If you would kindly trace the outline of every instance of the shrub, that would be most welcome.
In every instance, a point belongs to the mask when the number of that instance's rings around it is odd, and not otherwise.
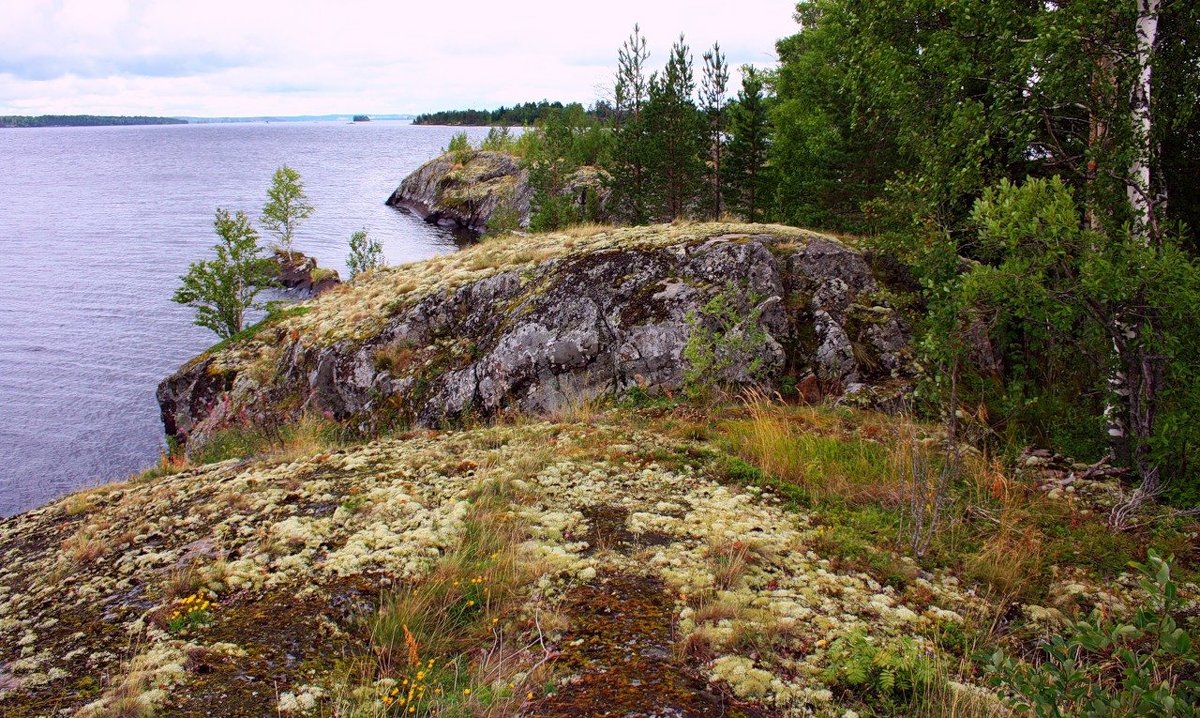
[[[833,641],[829,649],[830,664],[823,677],[827,684],[852,694],[868,705],[887,714],[906,715],[895,710],[911,705],[933,682],[937,674],[931,653],[921,648],[915,641],[906,637],[880,644],[874,643],[859,629]]]
[[[486,229],[485,236],[490,237],[504,236],[520,229],[521,225],[521,214],[515,205],[515,199],[507,196],[488,220]]]
[[[1198,653],[1189,632],[1178,625],[1175,617],[1181,607],[1176,585],[1171,579],[1171,557],[1164,559],[1151,549],[1146,564],[1130,563],[1142,574],[1141,585],[1148,598],[1128,622],[1109,619],[1097,613],[1090,620],[1077,622],[1065,635],[1055,636],[1041,647],[1046,655],[1038,666],[1016,661],[1000,650],[993,655],[989,667],[995,684],[1012,692],[1011,704],[1041,718],[1072,716],[1103,718],[1111,716],[1200,716],[1200,684],[1196,680]]]
[[[480,145],[480,150],[498,152],[513,153],[517,145],[517,140],[511,133],[508,127],[492,127]]]
[[[368,238],[367,230],[363,229],[353,233],[349,241],[349,255],[347,259],[347,265],[351,279],[363,272],[384,266],[382,246],[378,240]]]
[[[700,311],[689,315],[690,335],[682,353],[687,364],[684,374],[685,390],[690,398],[697,399],[709,397],[727,380],[731,369],[741,367],[739,377],[755,382],[765,378],[762,358],[768,337],[759,322],[762,312],[761,306],[743,310],[734,299],[737,293],[731,282],[725,290],[713,296]],[[751,296],[750,303],[755,303]]]
[[[454,154],[456,162],[464,162],[473,149],[467,133],[463,130],[454,134],[445,150],[446,153]]]

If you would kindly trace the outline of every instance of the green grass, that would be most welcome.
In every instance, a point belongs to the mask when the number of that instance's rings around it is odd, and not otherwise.
[[[279,307],[273,302],[268,308],[267,316],[258,322],[213,345],[206,350],[204,354],[213,354],[233,345],[246,341],[256,336],[263,331],[276,325],[281,321],[288,318],[305,315],[311,311],[311,307],[302,305],[297,306]]]

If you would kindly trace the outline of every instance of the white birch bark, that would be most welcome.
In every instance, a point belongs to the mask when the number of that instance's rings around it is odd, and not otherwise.
[[[1151,187],[1151,151],[1152,143],[1151,94],[1152,56],[1157,34],[1160,0],[1137,0],[1138,10],[1136,25],[1136,57],[1138,65],[1138,75],[1132,91],[1131,104],[1131,118],[1137,144],[1137,150],[1129,167],[1128,196],[1135,217],[1135,229],[1146,241],[1150,240],[1154,219],[1154,210]]]

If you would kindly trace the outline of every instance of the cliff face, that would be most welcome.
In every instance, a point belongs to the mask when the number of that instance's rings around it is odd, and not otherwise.
[[[514,157],[503,153],[483,151],[471,151],[459,154],[447,153],[426,163],[406,178],[387,201],[388,205],[410,209],[428,222],[465,229],[480,234],[487,230],[489,222],[500,212],[511,212],[521,227],[528,227],[529,222],[531,193],[528,182],[528,174]]]
[[[307,305],[307,314],[286,318],[242,343],[194,360],[160,384],[158,393],[165,429],[178,441],[188,443],[238,422],[263,422],[314,411],[369,427],[399,419],[427,427],[507,411],[554,412],[599,395],[640,391],[652,395],[700,386],[777,386],[788,375],[799,384],[834,391],[904,374],[908,336],[891,309],[873,302],[877,286],[861,256],[831,238],[781,226],[687,225],[678,227],[634,228],[496,240],[423,263],[383,270],[332,291]]]

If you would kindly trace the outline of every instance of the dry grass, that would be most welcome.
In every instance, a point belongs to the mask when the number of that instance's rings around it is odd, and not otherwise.
[[[71,495],[64,499],[60,506],[61,513],[68,517],[72,517],[89,512],[96,507],[97,497],[93,492],[87,491],[83,491]]]
[[[945,653],[939,652],[935,658],[935,679],[929,682],[920,695],[916,697],[913,718],[1011,718],[1015,713],[1003,704],[996,695],[982,692],[969,686],[969,681],[956,681],[953,677],[973,674],[974,669],[969,658],[960,658],[957,666],[949,663]]]
[[[715,640],[710,629],[702,624],[682,638],[676,646],[676,656],[684,661],[698,663],[707,663],[716,657],[716,651]]]
[[[745,402],[748,418],[729,422],[723,427],[732,444],[734,451],[769,475],[802,488],[814,498],[836,497],[860,503],[894,503],[900,501],[903,492],[887,468],[886,451],[881,443],[844,434],[835,419],[812,407],[785,407],[771,402],[760,394],[750,394]]]
[[[602,415],[605,402],[605,394],[602,388],[584,387],[563,389],[561,403],[546,417],[551,421],[560,423],[581,424],[592,424]]]
[[[372,357],[375,368],[381,371],[387,371],[393,374],[404,374],[413,367],[419,356],[418,349],[408,342],[394,342],[376,350]]]
[[[93,525],[88,525],[80,529],[69,538],[63,541],[60,547],[69,562],[77,565],[88,564],[106,554],[110,548],[98,535],[105,527]]]
[[[299,421],[285,429],[281,435],[281,446],[270,454],[273,458],[289,461],[295,461],[309,458],[327,451],[337,445],[335,435],[339,429],[338,425],[332,421],[309,414],[302,417]]]
[[[205,576],[195,567],[191,565],[185,567],[171,569],[164,578],[162,591],[165,601],[169,603],[193,594],[205,584]]]
[[[148,693],[155,683],[161,666],[155,664],[153,655],[141,654],[134,657],[127,665],[125,674],[114,680],[94,708],[85,708],[77,714],[80,718],[150,718],[158,714],[153,701],[156,694]]]
[[[719,590],[728,590],[734,587],[749,571],[752,567],[767,562],[769,557],[761,547],[746,541],[724,541],[710,545],[707,550],[707,557],[713,571],[715,587]]]

